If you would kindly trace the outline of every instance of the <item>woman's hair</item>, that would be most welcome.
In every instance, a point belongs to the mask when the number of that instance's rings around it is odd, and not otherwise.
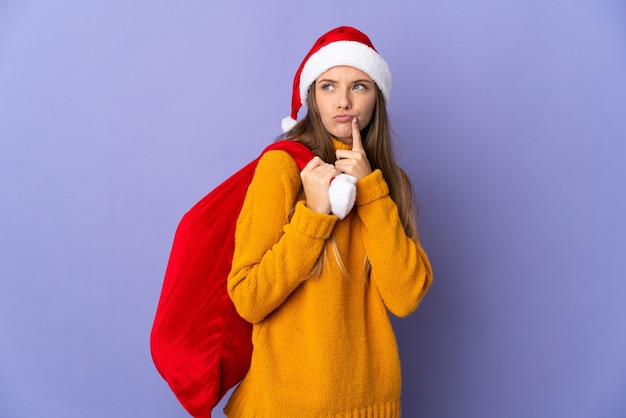
[[[402,224],[407,236],[413,239],[417,238],[417,205],[414,199],[414,192],[409,179],[401,168],[396,164],[391,141],[391,130],[383,96],[381,91],[377,86],[375,107],[371,121],[361,132],[363,145],[372,170],[380,169],[389,188],[390,196],[397,206]],[[307,101],[307,107],[308,111],[305,117],[290,130],[279,138],[293,140],[304,144],[325,161],[332,164],[336,161],[335,149],[329,132],[324,127],[315,103],[315,88],[313,83],[308,92]]]

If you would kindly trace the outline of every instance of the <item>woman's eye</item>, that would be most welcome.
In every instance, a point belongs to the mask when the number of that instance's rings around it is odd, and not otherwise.
[[[355,90],[367,90],[367,86],[364,84],[359,84],[361,83],[357,84],[354,87]]]
[[[333,88],[332,84],[326,83],[324,84],[322,84],[321,87],[322,90],[332,90]]]

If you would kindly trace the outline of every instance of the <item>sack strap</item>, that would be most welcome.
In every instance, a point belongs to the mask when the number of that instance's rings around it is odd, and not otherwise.
[[[271,144],[263,150],[263,153],[273,150],[282,150],[288,152],[292,156],[299,166],[301,171],[306,165],[315,155],[310,149],[303,144],[292,140],[281,140]]]

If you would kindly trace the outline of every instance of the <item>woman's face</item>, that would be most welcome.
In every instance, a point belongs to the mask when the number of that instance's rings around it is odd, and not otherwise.
[[[315,102],[322,122],[327,131],[335,138],[347,144],[352,144],[352,119],[356,117],[361,131],[368,125],[372,117],[376,99],[376,86],[374,81],[365,73],[353,67],[347,66],[338,66],[330,69],[321,75],[315,82]]]

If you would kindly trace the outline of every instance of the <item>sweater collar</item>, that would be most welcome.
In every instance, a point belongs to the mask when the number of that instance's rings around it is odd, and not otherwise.
[[[346,144],[339,140],[333,137],[331,137],[332,142],[335,149],[336,150],[340,149],[345,150],[350,150],[352,149],[352,145],[350,144]]]

